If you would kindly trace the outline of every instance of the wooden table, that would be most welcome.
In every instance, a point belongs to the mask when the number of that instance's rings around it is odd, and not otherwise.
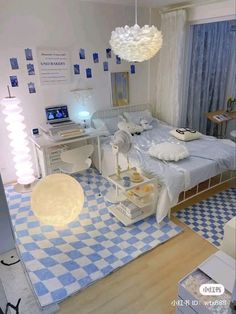
[[[207,118],[213,122],[219,124],[221,124],[225,122],[228,122],[229,120],[236,119],[236,111],[228,112],[227,112],[224,110],[221,110],[213,112],[208,112],[207,114]],[[223,120],[218,120],[216,116],[220,116],[218,115],[224,115],[225,117],[225,119]]]
[[[207,118],[220,127],[220,135],[221,137],[225,137],[225,134],[227,129],[227,125],[228,121],[235,119],[236,119],[236,111],[228,112],[224,110],[220,110],[213,112],[209,112],[206,114]],[[223,118],[221,119],[218,117],[221,116],[223,115]],[[225,126],[223,129],[223,124],[225,124]]]

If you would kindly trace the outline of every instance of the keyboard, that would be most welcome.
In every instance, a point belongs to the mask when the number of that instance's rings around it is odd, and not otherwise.
[[[76,124],[72,121],[70,120],[68,121],[60,121],[52,123],[49,123],[51,127],[59,127],[65,125]]]
[[[74,123],[75,124],[62,125],[52,128],[50,128],[50,131],[51,135],[55,135],[61,132],[73,131],[77,130],[81,130],[81,129],[78,125]]]
[[[75,128],[73,129],[61,131],[58,132],[58,136],[61,136],[63,138],[70,138],[79,136],[84,134],[84,129],[79,128]]]

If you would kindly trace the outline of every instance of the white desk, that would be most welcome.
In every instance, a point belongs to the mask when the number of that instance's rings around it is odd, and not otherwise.
[[[43,177],[53,173],[52,169],[49,164],[49,156],[53,149],[63,149],[63,147],[69,144],[73,144],[74,145],[78,144],[83,141],[91,140],[96,139],[97,143],[98,163],[98,169],[100,173],[102,172],[101,165],[101,155],[100,136],[104,135],[104,133],[94,129],[87,129],[84,135],[75,138],[67,139],[59,141],[53,141],[49,136],[45,135],[41,135],[37,137],[31,137],[30,139],[33,145],[35,162],[36,166],[37,175],[38,177],[42,176]]]

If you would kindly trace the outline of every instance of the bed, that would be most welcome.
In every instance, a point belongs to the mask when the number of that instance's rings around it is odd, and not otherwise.
[[[168,134],[174,128],[155,118],[152,122],[153,129],[145,131],[140,135],[133,136],[133,148],[129,155],[132,166],[135,166],[147,175],[151,177],[155,176],[162,185],[162,191],[158,203],[156,213],[156,217],[158,224],[162,221],[166,215],[170,214],[170,209],[177,204],[195,195],[231,179],[235,177],[236,161],[236,144],[230,140],[225,140],[203,135],[200,139],[188,142],[183,142]],[[111,124],[111,129],[109,134],[101,139],[102,155],[102,173],[105,177],[115,172],[115,162],[110,143],[112,136],[116,129],[115,125],[118,121],[118,117],[124,114],[124,112],[135,112],[142,111],[146,109],[151,111],[151,105],[134,105],[104,110],[95,112],[92,117],[92,127],[98,118]],[[152,157],[148,153],[148,149],[154,144],[158,144],[164,142],[168,142],[186,145],[191,156],[178,162],[165,162]],[[127,166],[126,158],[121,155],[120,160],[121,166],[124,170]]]

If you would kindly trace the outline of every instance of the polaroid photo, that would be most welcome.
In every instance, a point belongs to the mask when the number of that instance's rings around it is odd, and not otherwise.
[[[90,68],[86,68],[86,77],[88,78],[92,78],[92,69]]]
[[[35,75],[34,64],[29,63],[28,65],[27,63],[27,67],[28,75]]]
[[[117,54],[116,57],[116,64],[121,64],[121,59]]]
[[[35,84],[33,82],[29,82],[31,83],[28,83],[28,89],[30,94],[35,93],[36,93]]]
[[[94,63],[99,63],[99,54],[97,53],[93,53],[93,59]]]
[[[111,48],[107,48],[106,51],[106,56],[107,58],[111,58],[112,57],[111,53],[112,54]]]
[[[135,65],[130,65],[130,70],[131,74],[135,74]]]
[[[32,49],[26,48],[25,51],[25,56],[26,60],[31,60],[32,61],[33,60]]]
[[[81,48],[79,52],[79,55],[80,59],[85,59],[85,49],[83,49]]]
[[[103,70],[105,71],[109,71],[109,66],[107,61],[106,61],[104,62],[103,63]]]
[[[17,76],[10,76],[10,80],[12,88],[13,87],[18,87],[18,81]]]
[[[75,75],[79,75],[80,73],[80,65],[78,64],[74,64],[74,73]]]
[[[10,62],[12,70],[19,69],[18,61],[17,58],[10,58]]]

